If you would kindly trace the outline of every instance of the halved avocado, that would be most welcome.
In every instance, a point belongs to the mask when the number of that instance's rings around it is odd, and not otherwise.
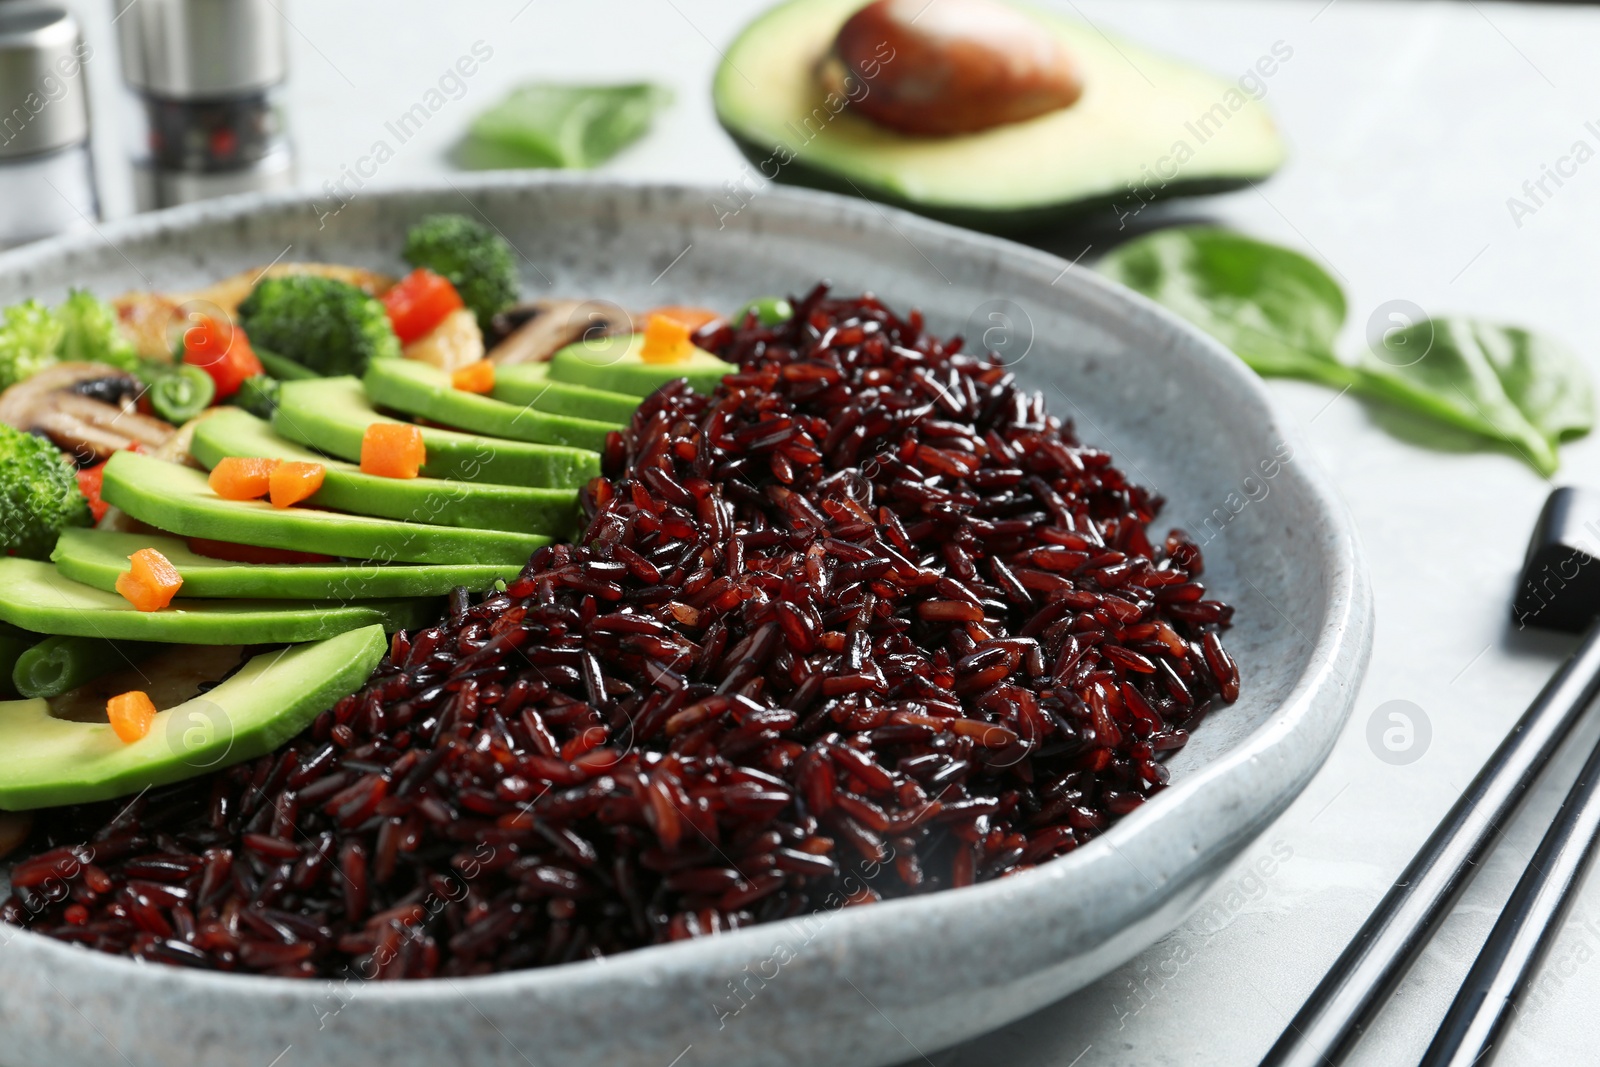
[[[534,443],[580,447],[597,451],[603,448],[607,433],[621,428],[622,422],[604,422],[520,406],[453,388],[448,374],[432,366],[411,360],[373,360],[362,380],[368,396],[373,403],[416,417],[479,434]]]
[[[1257,101],[1266,84],[1256,67],[1236,83],[1104,35],[1097,28],[1030,7],[1042,33],[1055,34],[1080,70],[1085,91],[1073,105],[1026,120],[953,137],[904,135],[852,112],[846,97],[823,88],[815,73],[842,25],[866,0],[788,0],[755,19],[728,48],[713,81],[717,118],[764,178],[866,196],[973,228],[1007,233],[1072,218],[1100,208],[1122,218],[1155,198],[1226,191],[1269,176],[1282,164],[1286,152],[1267,110]],[[731,196],[718,213],[737,214],[743,201]],[[1275,65],[1293,53],[1276,50],[1260,62]],[[849,91],[871,93],[871,81],[860,80]]]
[[[203,556],[191,551],[183,539],[159,534],[139,534],[76,528],[63,532],[51,557],[64,577],[106,591],[114,591],[116,578],[129,569],[128,556],[142,548],[154,548],[170,561],[183,579],[182,598],[225,598],[366,600],[392,597],[443,596],[458,585],[476,591],[485,589],[497,579],[511,580],[521,572],[521,564],[382,564],[373,562],[278,564],[235,563]]]
[[[311,506],[358,514],[445,526],[570,536],[579,518],[576,489],[547,489],[428,478],[400,479],[363,474],[356,465],[330,458],[280,437],[265,421],[237,408],[220,408],[196,425],[190,453],[209,469],[225,457],[264,457],[321,463],[327,472],[321,489],[306,502]]]
[[[264,500],[237,501],[221,498],[210,487],[203,472],[128,451],[116,453],[103,469],[102,499],[137,519],[169,533],[256,546],[319,553],[347,558],[396,562],[453,564],[463,561],[522,565],[534,551],[551,543],[549,536],[432,525],[320,510],[303,506],[276,508]]]
[[[429,599],[380,599],[357,601],[205,600],[180,597],[159,611],[139,611],[123,597],[68,579],[52,564],[15,557],[0,557],[0,621],[42,634],[208,645],[241,645],[318,640],[361,627],[378,625],[391,631],[426,623],[437,603]]]
[[[578,342],[558,350],[550,359],[548,375],[552,380],[568,382],[643,398],[667,382],[685,377],[696,392],[713,393],[724,376],[739,371],[738,366],[723,361],[703,349],[695,348],[688,359],[662,363],[647,362],[640,356],[644,335],[636,333]]]
[[[271,752],[310,725],[317,715],[364,684],[387,650],[383,628],[374,624],[289,650],[259,655],[203,695],[158,712],[149,734],[129,744],[120,740],[109,725],[52,718],[46,699],[0,702],[0,809],[17,810],[90,802],[138,793],[146,788],[188,779]]]
[[[599,475],[599,454],[591,450],[507,440],[426,427],[422,431],[427,457],[420,473],[431,478],[555,488],[577,488]],[[358,380],[351,376],[283,383],[271,427],[283,437],[349,461],[359,461],[364,430],[374,422],[402,422],[375,410]]]
[[[496,400],[523,407],[562,413],[602,421],[624,424],[630,420],[639,403],[639,397],[550,379],[548,362],[527,362],[496,367],[494,387],[489,395]]]

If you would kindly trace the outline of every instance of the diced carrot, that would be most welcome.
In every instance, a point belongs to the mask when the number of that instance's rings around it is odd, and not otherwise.
[[[130,570],[119,575],[115,583],[116,590],[138,610],[145,612],[158,611],[168,606],[183,584],[183,579],[171,562],[155,548],[144,548],[130,555]]]
[[[187,541],[189,549],[196,554],[223,561],[251,564],[293,564],[328,563],[334,561],[335,557],[323,554],[248,545],[230,542],[190,537]]]
[[[452,373],[452,387],[457,390],[473,393],[484,394],[493,390],[495,383],[495,365],[487,359],[481,359],[458,369]]]
[[[230,500],[249,500],[261,498],[269,493],[271,475],[282,460],[269,458],[227,457],[220,460],[209,474],[208,483],[217,495]]]
[[[696,331],[709,324],[724,317],[717,312],[708,308],[684,306],[662,306],[654,309],[647,314],[664,316],[675,320],[686,326],[692,331]]]
[[[401,423],[374,422],[368,425],[363,435],[360,458],[360,468],[363,473],[383,477],[406,479],[415,478],[426,459],[425,446],[421,430],[418,426]]]
[[[270,478],[270,500],[273,507],[287,508],[314,495],[322,486],[326,471],[322,464],[298,461],[282,461],[272,470]]]
[[[158,712],[149,696],[141,691],[130,691],[111,697],[107,703],[107,713],[110,724],[119,739],[126,743],[133,743],[148,735]]]
[[[659,314],[653,314],[648,318],[639,357],[646,363],[673,363],[688,359],[693,351],[690,327],[674,318]]]

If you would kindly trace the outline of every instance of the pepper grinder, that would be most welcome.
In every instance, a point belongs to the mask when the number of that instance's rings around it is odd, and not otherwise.
[[[286,188],[294,183],[293,157],[283,123],[282,95],[288,72],[284,19],[269,0],[115,0],[124,80],[134,97],[136,143],[133,147],[137,204],[142,211],[235,193]]]
[[[99,215],[89,144],[90,123],[84,61],[91,55],[72,16],[61,7],[29,0],[8,0],[0,4],[0,249],[60,233],[90,228]]]

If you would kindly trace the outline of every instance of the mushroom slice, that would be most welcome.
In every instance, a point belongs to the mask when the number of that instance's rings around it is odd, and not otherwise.
[[[161,446],[175,431],[169,423],[136,412],[133,403],[144,387],[134,375],[100,363],[68,362],[56,364],[0,393],[0,421],[20,430],[45,434],[60,448],[72,454],[85,466],[107,458],[114,452],[137,444],[147,449]],[[114,404],[101,397],[118,399]]]
[[[546,299],[528,302],[495,315],[495,331],[500,337],[488,354],[489,360],[500,365],[546,361],[558,350],[581,339],[633,332],[632,315],[620,306],[601,300]]]

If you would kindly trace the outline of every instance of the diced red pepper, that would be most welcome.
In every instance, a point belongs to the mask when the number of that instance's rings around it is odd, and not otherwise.
[[[395,332],[402,344],[407,344],[428,334],[451,313],[465,305],[450,280],[425,268],[417,268],[385,293],[381,298],[387,310]]]
[[[87,501],[93,521],[98,523],[110,508],[102,498],[103,471],[107,461],[103,461],[92,466],[80,469],[76,473],[79,488]]]
[[[230,321],[197,314],[194,323],[183,334],[185,363],[199,367],[207,372],[215,384],[217,401],[232,396],[246,379],[263,373],[263,367],[255,355],[244,331]]]

